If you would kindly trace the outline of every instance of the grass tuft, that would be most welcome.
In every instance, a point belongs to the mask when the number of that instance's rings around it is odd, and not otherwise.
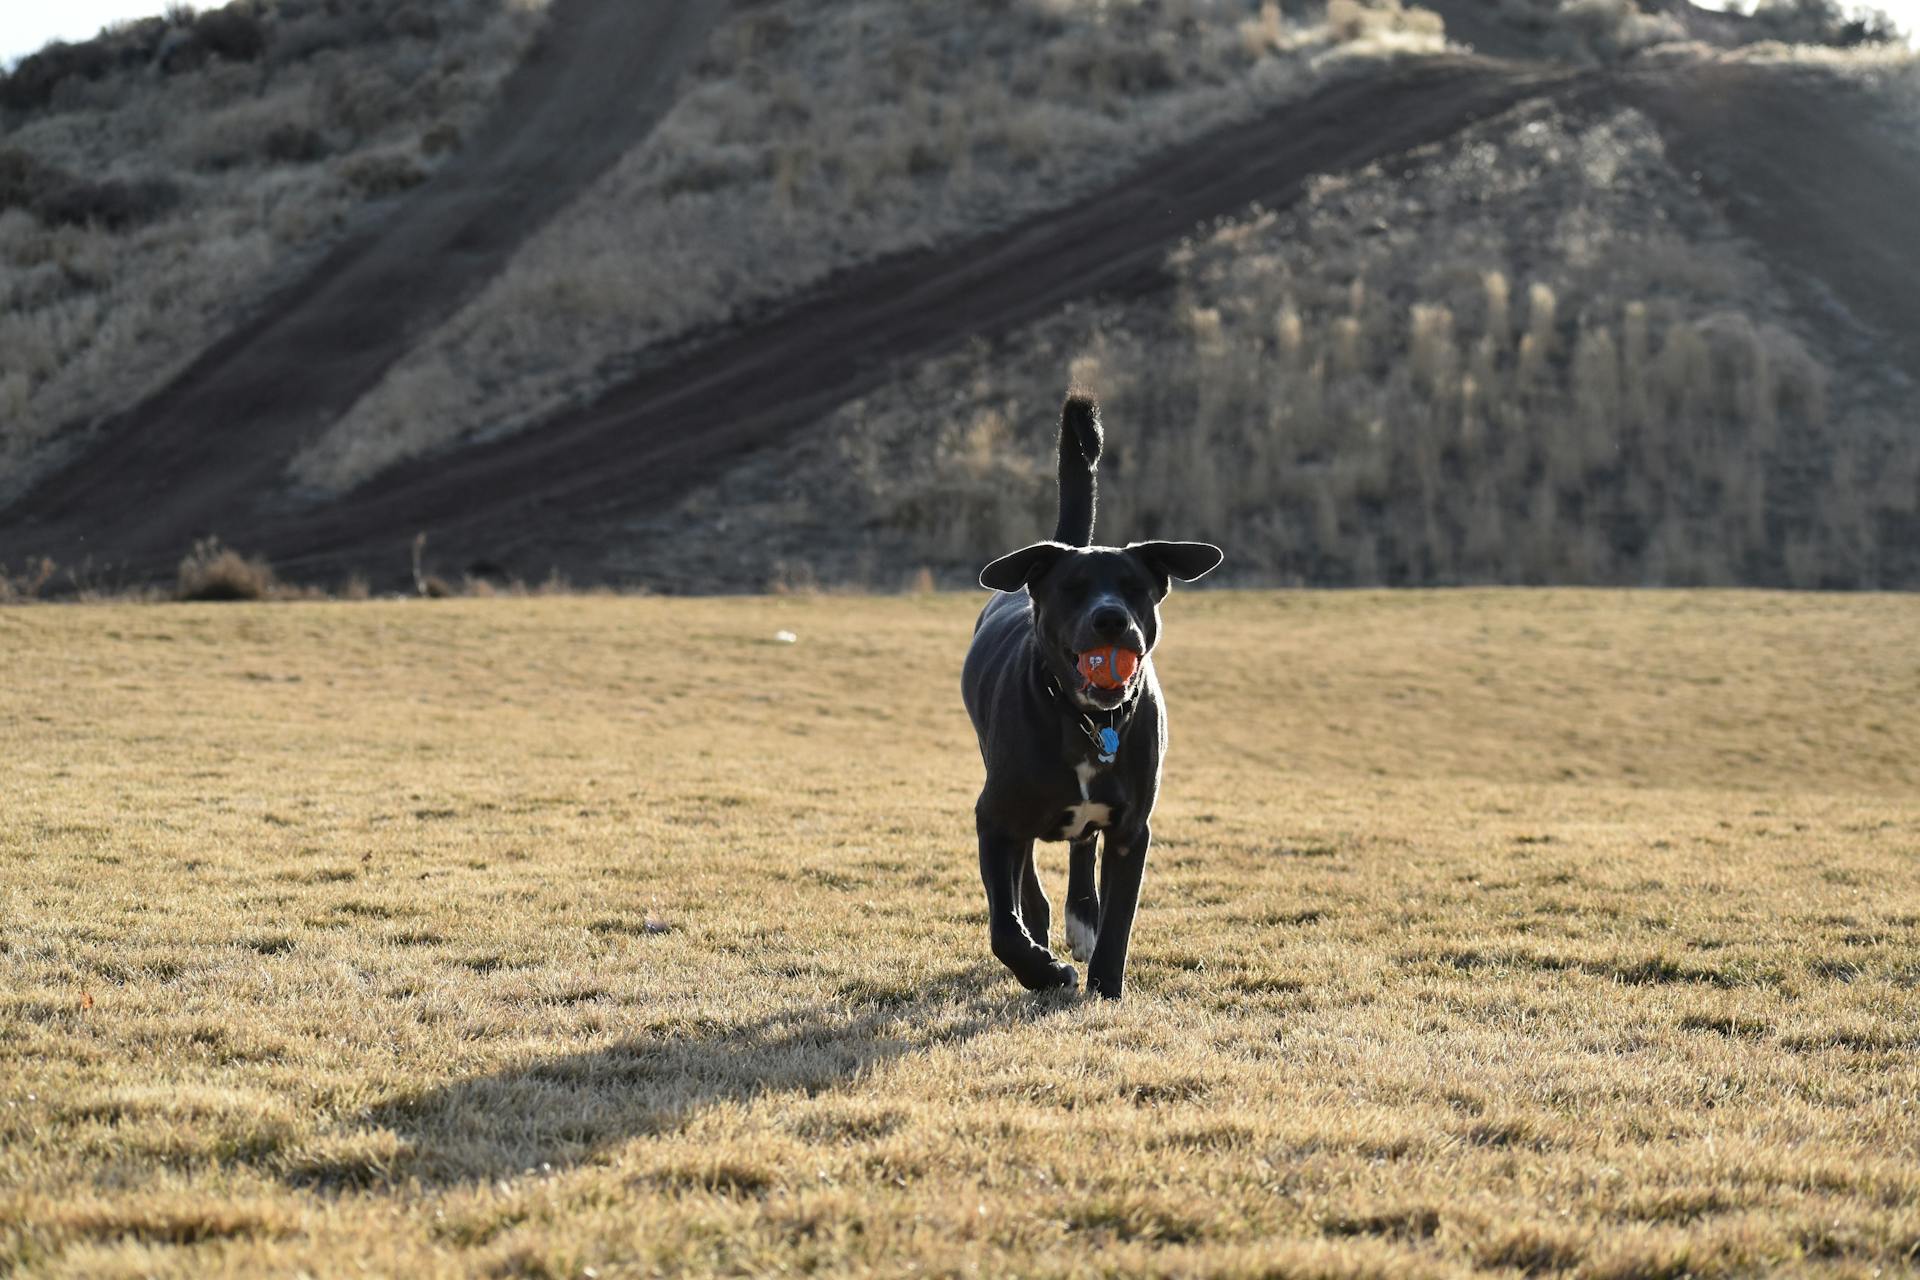
[[[182,601],[259,601],[273,598],[279,585],[271,566],[263,559],[247,557],[225,546],[215,536],[198,541],[179,565],[175,598]]]

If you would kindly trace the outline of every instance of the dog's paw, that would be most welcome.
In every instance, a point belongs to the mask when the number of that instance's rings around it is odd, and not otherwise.
[[[1085,963],[1091,959],[1097,936],[1096,926],[1069,910],[1066,916],[1065,925],[1070,950],[1074,960]]]
[[[1024,985],[1030,990],[1038,991],[1058,989],[1073,989],[1078,983],[1078,972],[1071,964],[1055,961],[1033,975],[1031,981],[1022,979]]]

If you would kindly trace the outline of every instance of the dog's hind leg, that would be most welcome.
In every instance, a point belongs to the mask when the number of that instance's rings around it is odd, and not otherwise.
[[[1099,928],[1100,904],[1095,884],[1096,836],[1071,842],[1068,892],[1064,916],[1066,935],[1074,959],[1083,963],[1091,958]]]
[[[1029,842],[1024,856],[1021,878],[1021,917],[1030,935],[1041,947],[1050,947],[1051,906],[1037,871],[1033,844]]]
[[[1019,900],[1023,865],[1032,858],[1032,840],[1012,837],[994,829],[984,817],[978,816],[981,872],[987,895],[991,951],[1010,969],[1022,985],[1032,990],[1075,985],[1077,972],[1071,965],[1055,961],[1048,948],[1035,940],[1021,921]]]

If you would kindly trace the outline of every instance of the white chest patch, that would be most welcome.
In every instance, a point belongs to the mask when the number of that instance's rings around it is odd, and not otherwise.
[[[1065,809],[1060,839],[1080,838],[1094,830],[1104,828],[1110,817],[1111,811],[1109,805],[1090,801],[1089,786],[1099,770],[1092,761],[1083,761],[1075,765],[1075,772],[1083,802]]]
[[[1062,838],[1077,838],[1089,833],[1090,829],[1103,829],[1110,817],[1109,805],[1089,801],[1066,809],[1062,829]]]

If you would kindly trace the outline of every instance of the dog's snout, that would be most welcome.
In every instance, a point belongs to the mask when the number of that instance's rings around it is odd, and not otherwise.
[[[1095,631],[1103,638],[1111,638],[1123,635],[1129,627],[1129,618],[1124,609],[1108,605],[1095,610],[1091,619]]]

